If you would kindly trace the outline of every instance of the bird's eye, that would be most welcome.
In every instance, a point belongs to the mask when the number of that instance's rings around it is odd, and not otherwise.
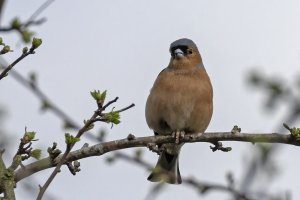
[[[192,49],[188,49],[187,53],[188,51],[188,54],[193,54],[193,53]]]

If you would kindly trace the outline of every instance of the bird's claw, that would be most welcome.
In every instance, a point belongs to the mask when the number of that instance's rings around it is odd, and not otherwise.
[[[175,138],[175,144],[179,144],[181,139],[183,139],[185,135],[185,132],[183,131],[175,131],[173,134]]]

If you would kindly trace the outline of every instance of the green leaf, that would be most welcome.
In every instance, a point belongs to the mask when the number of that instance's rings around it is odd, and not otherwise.
[[[107,91],[105,90],[101,95],[100,99],[103,103],[104,102],[106,97]]]
[[[101,92],[98,90],[93,90],[95,91],[91,91],[90,93],[93,98],[97,101],[99,101],[101,98]]]
[[[68,133],[65,133],[65,141],[67,145],[75,144],[76,142],[80,141],[80,138],[75,137],[72,135]]]
[[[105,120],[110,123],[116,124],[116,125],[120,123],[121,122],[120,120],[120,116],[119,112],[112,111],[110,112],[105,114],[104,117]]]
[[[95,99],[98,104],[103,104],[105,100],[107,91],[105,89],[105,91],[101,93],[100,90],[95,90],[91,92],[90,91],[91,96]]]

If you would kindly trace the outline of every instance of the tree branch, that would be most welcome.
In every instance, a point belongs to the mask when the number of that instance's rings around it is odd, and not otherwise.
[[[192,177],[183,177],[181,182],[185,185],[190,186],[196,189],[196,191],[200,192],[201,194],[205,194],[209,191],[222,191],[230,193],[235,197],[236,197],[240,200],[252,200],[247,195],[240,192],[236,189],[230,184],[228,185],[224,185],[199,181]],[[138,155],[134,156],[130,156],[130,155],[123,153],[117,152],[110,158],[113,159],[120,159],[124,160],[128,162],[137,164],[142,167],[146,168],[147,170],[151,170],[153,167],[153,165],[147,162],[142,159]],[[150,192],[148,197],[152,197],[153,200],[153,195],[158,195],[154,193],[156,193],[160,191],[161,190],[156,190],[156,192],[153,191],[155,190],[150,191]]]
[[[49,7],[50,4],[54,2],[54,0],[48,0],[42,4],[29,18],[25,23],[19,24],[15,27],[11,25],[12,26],[5,27],[1,27],[0,25],[0,32],[7,32],[15,30],[22,34],[25,30],[27,28],[30,26],[35,25],[39,25],[45,22],[47,20],[44,18],[42,18],[38,20],[35,20],[38,16],[40,14],[48,7]],[[4,1],[0,0],[0,18],[1,16],[1,12],[2,6],[4,2]]]
[[[78,124],[69,116],[57,105],[53,103],[47,95],[41,90],[37,84],[29,80],[28,80],[15,70],[13,68],[10,72],[11,77],[12,77],[23,86],[33,93],[42,103],[42,104],[47,106],[46,109],[48,109],[52,111],[56,116],[64,121],[65,127],[77,129],[80,129],[80,125]],[[5,69],[8,64],[4,59],[0,57],[0,69]],[[88,132],[88,133],[85,134],[89,139],[97,141],[97,137],[92,134]]]
[[[11,64],[4,69],[1,73],[0,76],[0,80],[7,76],[8,72],[19,62],[26,57],[31,54],[34,54],[35,53],[33,48],[31,52],[31,50],[25,53],[24,53]]]
[[[6,168],[5,164],[2,158],[2,154],[4,153],[4,150],[0,149],[0,179],[1,177],[0,186],[0,194],[3,193],[4,193],[4,198],[2,199],[10,200],[14,200],[15,198],[14,188],[15,186],[15,182],[13,179],[13,171],[10,170]]]
[[[202,142],[215,143],[218,141],[235,141],[255,143],[275,143],[288,144],[298,146],[300,146],[299,138],[296,138],[290,135],[284,135],[276,133],[267,134],[243,133],[237,133],[233,134],[230,132],[211,132],[202,134],[200,133],[191,135],[187,134],[181,140],[181,142],[188,143]],[[148,147],[149,144],[153,144],[174,143],[176,139],[172,136],[151,136],[149,137],[140,137],[128,140],[127,138],[119,140],[111,141],[98,144],[88,147],[84,147],[78,150],[70,152],[66,158],[64,163],[81,159],[93,156],[100,156],[106,153],[122,149],[137,147]],[[15,173],[15,181],[17,182],[39,171],[54,167],[61,161],[62,157],[63,156],[59,156],[53,160],[49,157],[40,160],[27,165],[19,169]]]
[[[8,72],[19,62],[29,55],[32,54],[34,54],[36,49],[42,44],[42,40],[38,38],[34,38],[33,37],[32,44],[29,50],[27,49],[29,48],[25,47],[23,49],[22,55],[18,58],[11,64],[5,68],[4,69],[1,73],[0,76],[0,80],[7,76]]]
[[[62,165],[65,164],[67,159],[66,159],[69,154],[74,146],[76,142],[73,143],[69,144],[68,143],[64,153],[59,161],[55,167],[54,171],[51,174],[43,186],[40,186],[40,190],[38,195],[37,198],[38,200],[42,199],[43,196],[46,190],[51,183],[59,172]],[[84,133],[90,129],[89,127],[93,124],[93,122],[97,117],[99,114],[96,110],[92,116],[78,132],[76,136],[76,138],[80,138]]]
[[[84,125],[78,131],[75,137],[67,133],[66,132],[65,137],[66,145],[67,143],[66,149],[60,160],[57,164],[54,170],[49,177],[43,186],[40,186],[40,190],[37,197],[37,200],[41,200],[44,194],[48,187],[54,179],[59,172],[62,165],[67,164],[70,170],[70,164],[66,159],[74,146],[75,146],[75,143],[79,141],[82,135],[94,127],[94,122],[98,121],[97,119],[103,120],[107,123],[117,124],[120,123],[119,118],[119,113],[130,108],[134,106],[134,103],[129,106],[118,111],[113,111],[109,113],[103,113],[107,107],[118,100],[118,98],[116,98],[112,101],[110,101],[106,104],[104,104],[106,96],[106,91],[102,92],[102,93],[98,90],[99,91],[94,90],[96,91],[91,92],[92,97],[95,99],[97,104],[98,108],[93,114],[90,118],[89,120],[84,120]],[[72,170],[70,171],[73,175],[76,172]],[[79,164],[80,163],[76,164],[78,167],[76,170],[80,170],[79,169]],[[118,112],[117,114],[115,113]]]

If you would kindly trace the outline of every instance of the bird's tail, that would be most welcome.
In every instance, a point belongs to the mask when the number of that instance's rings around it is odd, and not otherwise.
[[[166,182],[172,184],[181,184],[182,180],[180,175],[178,158],[178,154],[174,155],[170,154],[166,152],[162,152],[154,169],[150,175],[149,174],[148,180],[152,182],[159,182],[161,181]]]

